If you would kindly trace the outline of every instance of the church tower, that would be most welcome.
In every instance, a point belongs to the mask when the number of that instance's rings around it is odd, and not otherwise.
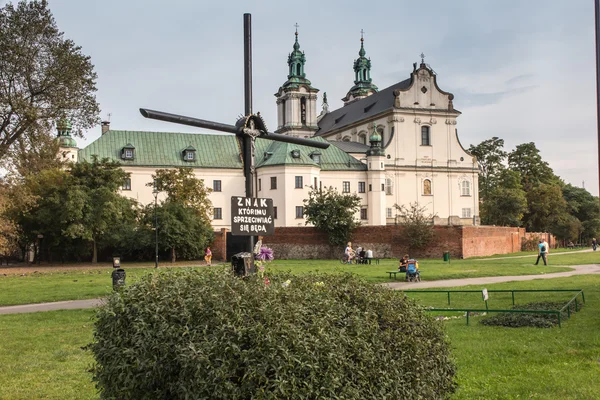
[[[289,70],[286,82],[281,86],[276,94],[277,111],[278,121],[276,133],[279,133],[297,137],[312,137],[318,128],[317,123],[317,115],[316,106],[318,89],[311,86],[311,82],[307,79],[304,71],[305,61],[306,61],[304,52],[300,51],[300,46],[298,40],[298,33],[296,24],[295,41],[293,48],[293,52],[288,55],[288,64]]]
[[[354,101],[364,98],[377,92],[378,90],[377,86],[373,84],[370,76],[371,60],[365,57],[366,53],[364,46],[364,41],[363,32],[361,29],[361,46],[359,52],[359,58],[354,61],[354,67],[355,76],[354,85],[343,99],[344,105],[347,105]]]
[[[368,192],[367,197],[368,206],[367,213],[369,225],[386,225],[386,220],[385,209],[386,205],[385,182],[385,152],[382,146],[382,138],[377,129],[376,123],[373,123],[373,131],[370,137],[370,147],[366,153],[367,164],[368,168],[367,173]]]
[[[77,162],[78,150],[75,140],[70,135],[72,127],[70,122],[66,119],[62,119],[56,122],[57,134],[57,139],[59,143],[59,159],[64,161]]]

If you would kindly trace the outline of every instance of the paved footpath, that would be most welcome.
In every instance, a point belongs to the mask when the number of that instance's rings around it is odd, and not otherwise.
[[[451,287],[474,285],[483,285],[497,283],[516,281],[524,281],[538,279],[547,279],[574,276],[575,275],[600,274],[600,264],[592,264],[588,265],[568,266],[574,270],[563,272],[531,275],[513,276],[502,276],[458,279],[431,281],[424,281],[415,283],[401,282],[396,282],[384,283],[383,285],[396,290]],[[102,299],[88,299],[86,300],[79,300],[32,304],[0,307],[0,315],[5,314],[11,314],[47,311],[92,308],[102,304]]]
[[[600,264],[591,264],[587,265],[567,266],[574,270],[564,272],[550,273],[532,275],[512,276],[499,276],[472,278],[457,279],[430,281],[423,281],[414,283],[410,282],[395,282],[385,283],[384,285],[396,290],[411,289],[433,288],[454,287],[472,285],[481,285],[517,281],[525,281],[539,279],[548,279],[566,277],[577,275],[596,274],[600,274]]]

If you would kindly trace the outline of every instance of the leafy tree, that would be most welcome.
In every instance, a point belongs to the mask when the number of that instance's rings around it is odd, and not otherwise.
[[[598,236],[597,235],[600,231],[600,204],[597,197],[595,197],[589,193],[586,189],[577,187],[567,184],[562,187],[563,196],[567,203],[567,211],[581,222],[583,227],[582,236],[587,239]]]
[[[62,118],[67,118],[73,125],[76,135],[81,136],[81,130],[93,127],[98,121],[99,107],[95,99],[96,83],[96,75],[89,57],[83,54],[80,47],[70,40],[65,38],[58,28],[45,0],[23,1],[15,5],[8,3],[0,10],[0,159],[6,158],[16,143],[27,149],[40,138],[49,135],[54,122]]]
[[[72,238],[79,238],[91,242],[93,250],[92,262],[97,263],[98,243],[106,243],[112,232],[121,224],[128,223],[126,217],[130,215],[129,211],[133,205],[133,201],[125,198],[116,192],[129,175],[120,168],[120,163],[106,159],[98,160],[95,156],[91,162],[83,161],[73,165],[71,171],[72,182],[67,193],[65,205],[71,218],[64,232],[68,236]]]
[[[18,252],[18,244],[19,232],[18,227],[14,222],[7,214],[7,210],[10,209],[10,199],[8,195],[8,185],[4,182],[0,182],[0,265],[2,265],[2,257],[8,258]]]
[[[529,191],[533,186],[541,183],[546,184],[559,184],[559,179],[554,173],[547,162],[543,161],[538,149],[533,142],[518,145],[508,156],[508,163],[511,170],[519,172],[522,179],[522,184],[525,190]]]
[[[304,213],[306,217],[306,224],[312,224],[318,229],[327,234],[329,243],[334,246],[344,246],[350,240],[353,230],[361,224],[355,219],[355,215],[360,209],[361,200],[359,196],[355,194],[342,194],[332,187],[322,189],[312,188],[309,192],[309,198],[304,200]]]
[[[520,183],[520,175],[518,172],[504,169],[500,175],[496,186],[492,188],[480,208],[482,223],[486,225],[511,226],[520,226],[524,214],[527,210],[527,201],[526,194]]]
[[[164,201],[155,211],[154,205],[148,205],[144,210],[143,225],[145,226],[147,235],[150,239],[145,241],[154,244],[154,218],[156,218],[158,225],[158,239],[159,249],[170,253],[171,262],[175,262],[177,257],[185,259],[197,259],[202,257],[204,253],[204,249],[212,242],[214,233],[210,222],[197,213],[195,209],[185,206],[179,202]]]
[[[566,210],[567,206],[566,202],[563,198],[561,188],[555,184],[540,184],[530,189],[527,193],[528,211],[524,217],[524,223],[528,231],[533,232],[549,232],[554,233],[554,229],[561,220],[565,218],[567,214]]]
[[[555,222],[552,232],[558,239],[563,241],[563,243],[572,240],[578,241],[580,235],[583,230],[583,226],[579,219],[572,215],[564,214]]]
[[[180,203],[184,206],[194,208],[198,214],[209,221],[212,213],[212,204],[208,196],[212,189],[205,187],[203,180],[196,178],[192,168],[178,168],[176,169],[161,169],[156,171],[156,174],[152,175],[154,182],[146,185],[151,186],[155,185],[156,189],[167,194],[167,201],[172,202]]]
[[[400,224],[404,227],[404,231],[407,237],[410,249],[424,249],[430,244],[434,237],[433,215],[427,213],[427,208],[419,206],[417,202],[409,203],[408,207],[404,205],[400,206],[397,204],[393,205],[397,210],[397,215],[399,216]]]
[[[508,154],[503,150],[504,140],[497,137],[493,137],[490,139],[486,140],[475,146],[471,145],[468,152],[476,157],[481,171],[479,178],[479,182],[480,196],[482,200],[486,199],[492,189],[498,186],[498,181],[501,174],[505,169],[504,163]]]

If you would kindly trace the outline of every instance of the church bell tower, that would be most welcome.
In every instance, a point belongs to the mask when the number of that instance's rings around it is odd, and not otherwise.
[[[359,58],[354,61],[353,67],[355,75],[354,85],[343,99],[344,105],[347,105],[357,100],[364,98],[377,92],[378,90],[377,86],[373,84],[370,74],[371,66],[371,60],[365,57],[366,53],[364,46],[364,41],[363,32],[361,29],[361,46],[359,52]]]
[[[281,86],[276,94],[277,111],[278,121],[276,133],[284,134],[297,137],[312,137],[318,128],[317,123],[317,115],[316,106],[318,89],[311,86],[311,82],[306,77],[304,70],[306,60],[304,52],[300,51],[300,45],[298,41],[297,23],[296,25],[295,40],[293,47],[293,52],[288,55],[288,72],[287,81]]]

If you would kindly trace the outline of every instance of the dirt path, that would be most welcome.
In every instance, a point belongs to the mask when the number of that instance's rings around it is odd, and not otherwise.
[[[525,258],[532,257],[537,257],[537,254],[532,254],[528,255],[518,256],[503,257],[485,258],[477,259],[477,261],[499,260],[510,259]],[[594,250],[590,249],[589,249],[584,250],[570,251],[562,252],[550,253],[549,252],[548,257],[553,257],[563,255],[592,252]]]

